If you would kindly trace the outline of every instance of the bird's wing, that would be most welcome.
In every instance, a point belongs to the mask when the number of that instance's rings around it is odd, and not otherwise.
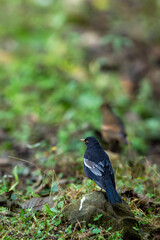
[[[97,176],[102,176],[104,173],[104,163],[103,161],[98,163],[98,164],[89,160],[90,159],[84,158],[84,165],[89,168],[91,172]]]
[[[108,170],[113,184],[113,185],[115,189],[115,181],[114,172],[112,168],[111,163],[109,159],[108,155],[105,151],[106,166]]]

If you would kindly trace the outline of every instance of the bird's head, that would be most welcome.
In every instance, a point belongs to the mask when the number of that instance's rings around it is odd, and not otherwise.
[[[81,141],[85,143],[87,147],[91,147],[95,145],[99,145],[98,141],[92,136],[88,137],[84,139],[81,139]]]

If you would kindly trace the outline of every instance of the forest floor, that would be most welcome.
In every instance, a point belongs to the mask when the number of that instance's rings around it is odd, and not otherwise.
[[[85,177],[83,170],[83,158],[85,147],[80,139],[92,135],[96,136],[109,155],[115,173],[117,188],[123,199],[129,206],[139,224],[136,230],[141,234],[143,239],[160,239],[160,123],[160,80],[160,43],[152,31],[145,33],[144,24],[137,25],[134,14],[138,7],[138,3],[132,6],[133,13],[123,14],[124,9],[120,9],[119,20],[115,16],[116,12],[103,0],[99,3],[95,1],[77,1],[77,4],[67,0],[65,6],[63,1],[27,1],[16,0],[12,2],[6,0],[1,2],[0,78],[0,118],[1,122],[0,135],[0,239],[90,239],[122,239],[121,231],[112,232],[110,228],[98,227],[93,224],[85,228],[79,226],[75,226],[64,220],[63,210],[66,205],[82,198],[83,195],[92,191],[94,183]],[[143,12],[138,12],[139,16],[143,15],[143,23],[148,27],[149,21]],[[128,17],[128,25],[123,24],[125,20],[121,15]]]

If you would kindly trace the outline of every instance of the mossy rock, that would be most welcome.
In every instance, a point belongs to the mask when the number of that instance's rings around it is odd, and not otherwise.
[[[68,205],[64,208],[63,213],[67,220],[73,224],[76,224],[76,222],[80,222],[82,226],[87,226],[89,223],[94,224],[98,226],[102,226],[106,228],[106,229],[111,226],[113,231],[122,231],[125,240],[137,240],[142,239],[137,231],[133,229],[133,227],[137,227],[138,224],[127,204],[124,202],[121,204],[117,203],[113,205],[109,203],[105,192],[97,191],[84,195],[82,199]],[[102,213],[102,217],[100,217],[96,222],[93,218]]]

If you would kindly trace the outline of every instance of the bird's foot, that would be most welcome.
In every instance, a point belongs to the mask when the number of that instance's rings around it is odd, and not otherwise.
[[[92,191],[95,191],[95,188],[94,190],[95,186],[95,181],[94,184]]]

